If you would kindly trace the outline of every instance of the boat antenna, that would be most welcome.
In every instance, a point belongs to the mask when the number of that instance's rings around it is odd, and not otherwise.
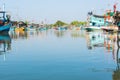
[[[5,12],[5,2],[3,5],[3,11]],[[5,14],[4,12],[3,15],[4,20],[5,18]]]
[[[3,11],[5,11],[5,2],[3,5]]]

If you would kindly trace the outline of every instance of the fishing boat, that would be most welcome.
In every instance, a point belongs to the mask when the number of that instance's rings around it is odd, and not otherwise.
[[[12,24],[10,20],[10,16],[5,14],[7,13],[4,11],[0,11],[0,32],[8,32],[9,31],[11,26],[12,26]]]
[[[119,26],[118,23],[119,22],[120,24],[120,15],[119,17],[120,12],[116,11],[116,5],[118,4],[114,4],[113,6],[114,10],[113,11],[111,10],[106,10],[105,14],[101,15],[92,14],[94,13],[92,12],[88,12],[88,20],[87,18],[88,25],[85,29],[88,31],[98,30],[102,30],[107,32],[111,32],[115,31],[115,32],[119,30],[117,26]]]
[[[55,30],[59,30],[62,31],[67,30],[67,27],[66,26],[63,26],[54,28]]]
[[[88,31],[99,30],[101,30],[101,26],[104,26],[105,22],[104,20],[104,16],[102,15],[97,15],[92,13],[94,12],[89,12],[88,15],[87,23],[87,27],[84,28]]]

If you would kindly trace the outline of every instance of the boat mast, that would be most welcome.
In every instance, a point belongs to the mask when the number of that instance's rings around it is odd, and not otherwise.
[[[5,3],[3,3],[3,17],[5,20]]]
[[[3,11],[5,11],[5,2],[3,5]]]

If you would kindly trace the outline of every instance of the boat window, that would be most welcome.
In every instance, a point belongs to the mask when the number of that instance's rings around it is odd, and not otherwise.
[[[93,26],[95,26],[97,24],[93,22],[92,25]]]

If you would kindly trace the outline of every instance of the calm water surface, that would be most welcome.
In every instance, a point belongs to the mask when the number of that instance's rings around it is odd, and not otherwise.
[[[120,63],[119,56],[119,52],[117,52],[118,49],[116,43],[116,36],[115,34],[111,34],[99,32],[90,32],[90,33],[83,31],[69,31],[71,30],[65,31],[61,31],[49,30],[47,31],[39,31],[19,32],[10,32],[9,35],[0,35],[1,36],[0,41],[0,80],[120,80],[120,74],[119,61]]]

